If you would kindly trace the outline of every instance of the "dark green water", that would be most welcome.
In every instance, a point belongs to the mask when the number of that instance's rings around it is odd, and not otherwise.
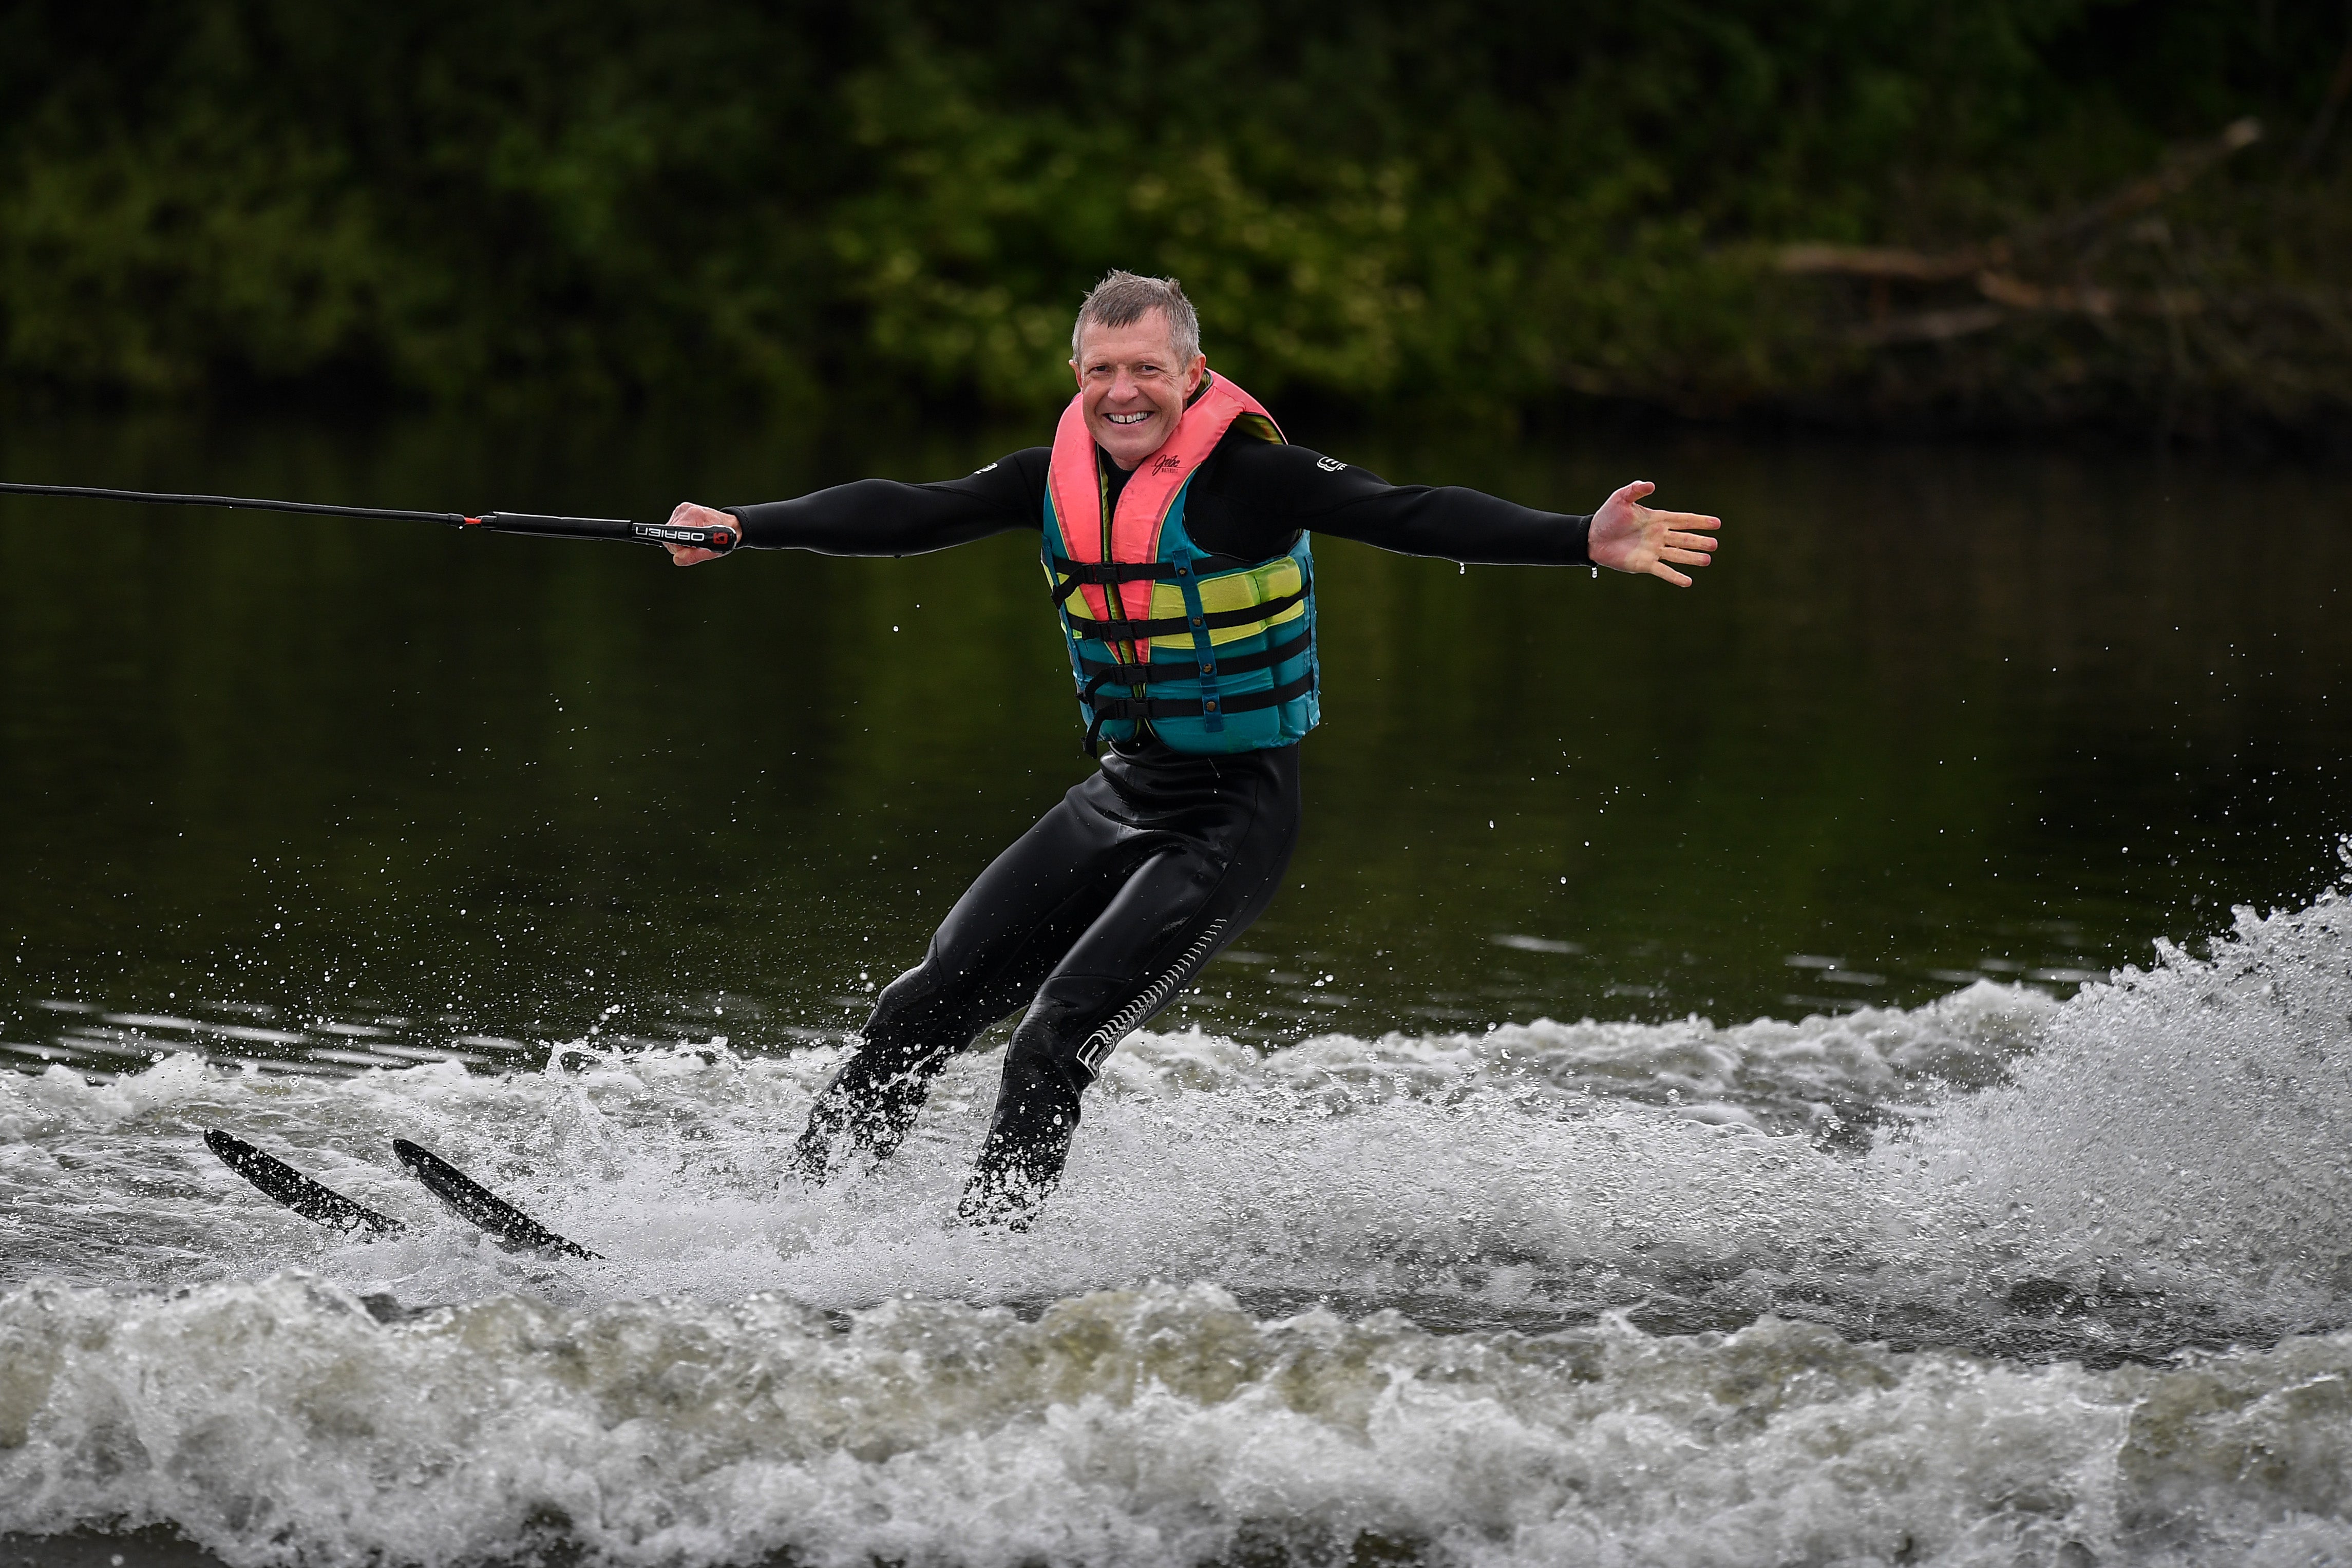
[[[2352,649],[2340,584],[2352,564],[2344,477],[2155,457],[1676,438],[1639,444],[1400,444],[1322,430],[1307,439],[1397,480],[1464,483],[1556,509],[1587,510],[1624,478],[1658,480],[1660,504],[1720,513],[1726,548],[1694,591],[1580,570],[1470,569],[1321,541],[1327,724],[1305,747],[1307,827],[1290,887],[1188,1006],[1192,1019],[1252,1039],[1462,1028],[1540,1017],[1740,1019],[1925,1000],[1981,974],[2071,983],[2225,925],[2229,904],[2301,902],[2333,876],[2352,800],[2344,768]],[[626,1034],[781,1048],[857,1020],[868,989],[908,965],[968,878],[1084,771],[1064,661],[1025,536],[902,562],[761,553],[682,572],[648,549],[462,536],[422,524],[351,522],[0,499],[0,1033],[23,1066],[61,1053],[101,1066],[146,1047],[130,1015],[245,1021],[254,1055],[318,1019],[496,1043]],[[767,499],[863,474],[943,478],[996,455],[1022,434],[851,444],[688,428],[558,434],[428,423],[365,432],[123,422],[0,432],[0,476],[21,480],[216,490],[380,505],[659,514],[675,499]]]

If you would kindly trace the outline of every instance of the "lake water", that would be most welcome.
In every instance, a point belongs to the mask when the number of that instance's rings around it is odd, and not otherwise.
[[[899,562],[760,552],[681,572],[647,549],[462,535],[431,527],[0,499],[0,1054],[1,1557],[459,1564],[550,1554],[610,1563],[2297,1563],[2352,1561],[2352,904],[2344,903],[2352,487],[2342,474],[2155,456],[1672,437],[1529,442],[1297,433],[1381,473],[1583,511],[1628,477],[1727,521],[1723,555],[1690,592],[1588,571],[1468,568],[1319,541],[1327,724],[1304,747],[1307,828],[1289,888],[1194,991],[1114,1057],[1047,1218],[1025,1237],[976,1237],[945,1223],[987,1112],[1003,1031],[952,1071],[898,1160],[813,1197],[782,1181],[782,1157],[847,1033],[979,868],[1088,768],[1030,536]],[[0,428],[0,477],[431,507],[658,514],[677,498],[765,499],[866,473],[940,478],[992,458],[1027,434],[847,442],[679,426],[559,439],[535,428],[121,421]],[[390,1136],[426,1143],[605,1256],[594,1264],[512,1257],[437,1212],[389,1156]],[[250,1138],[412,1227],[396,1241],[353,1243],[268,1204],[204,1149],[208,1125]]]

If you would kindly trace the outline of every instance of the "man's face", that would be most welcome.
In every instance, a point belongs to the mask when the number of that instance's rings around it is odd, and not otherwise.
[[[1072,361],[1082,396],[1081,408],[1091,435],[1122,470],[1130,470],[1166,443],[1174,433],[1188,398],[1201,382],[1206,358],[1196,354],[1188,365],[1177,362],[1166,314],[1154,310],[1125,328],[1088,325],[1081,334],[1078,358]]]

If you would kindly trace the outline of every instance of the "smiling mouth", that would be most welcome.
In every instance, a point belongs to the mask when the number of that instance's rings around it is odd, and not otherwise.
[[[1104,416],[1108,422],[1115,425],[1129,426],[1141,423],[1150,418],[1152,411],[1147,410],[1129,413],[1110,413]]]

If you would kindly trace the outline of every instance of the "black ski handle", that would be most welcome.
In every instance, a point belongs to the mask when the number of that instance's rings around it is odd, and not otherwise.
[[[741,543],[740,524],[688,524],[636,522],[628,519],[581,517],[501,512],[459,518],[459,527],[480,528],[498,532],[544,537],[628,540],[665,546],[680,545],[727,554]]]

